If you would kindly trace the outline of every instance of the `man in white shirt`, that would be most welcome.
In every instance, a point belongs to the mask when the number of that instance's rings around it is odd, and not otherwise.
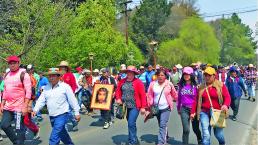
[[[37,101],[32,113],[33,118],[46,104],[48,109],[48,110],[52,127],[52,131],[49,139],[49,143],[50,145],[54,145],[59,144],[60,140],[65,144],[73,145],[73,143],[66,129],[65,130],[65,125],[69,119],[69,115],[70,107],[72,108],[75,114],[75,118],[79,123],[80,119],[79,110],[80,108],[77,101],[71,88],[68,84],[65,83],[60,81],[61,72],[60,72],[58,68],[50,68],[48,72],[49,80],[50,84],[47,85]]]

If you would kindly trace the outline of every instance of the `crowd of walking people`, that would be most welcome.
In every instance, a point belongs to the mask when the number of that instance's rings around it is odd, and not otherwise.
[[[117,111],[119,106],[123,106],[122,113],[126,113],[125,115],[128,125],[128,145],[139,145],[137,134],[137,119],[140,113],[145,118],[144,122],[156,117],[159,128],[157,145],[163,145],[167,143],[168,137],[168,126],[171,113],[175,104],[182,123],[182,144],[189,144],[190,122],[193,131],[196,136],[196,144],[211,145],[211,128],[213,128],[214,134],[220,145],[226,144],[226,141],[223,130],[224,126],[218,126],[211,124],[210,120],[213,116],[213,110],[218,110],[225,113],[228,117],[228,110],[231,108],[233,112],[231,120],[236,121],[238,118],[238,112],[241,98],[243,95],[250,101],[255,102],[255,89],[258,76],[256,68],[252,63],[247,66],[240,66],[235,63],[228,66],[206,64],[197,62],[184,67],[178,63],[171,68],[166,68],[160,65],[152,66],[153,65],[141,66],[137,70],[136,66],[122,64],[118,70],[112,67],[91,70],[78,67],[73,70],[67,61],[62,61],[58,64],[46,72],[38,71],[33,64],[22,65],[20,58],[16,56],[8,56],[7,61],[9,66],[1,76],[0,82],[1,102],[0,110],[1,118],[1,128],[13,144],[24,144],[26,132],[29,130],[34,133],[34,139],[40,138],[40,123],[43,119],[42,112],[48,112],[49,117],[52,129],[49,139],[49,144],[54,145],[59,144],[61,140],[65,144],[74,144],[68,132],[67,122],[71,122],[73,127],[72,131],[79,131],[78,124],[81,119],[81,114],[86,114],[90,116],[96,114],[96,109],[91,107],[92,95],[95,84],[106,84],[113,85],[114,89],[112,96],[110,105],[108,110],[100,110],[100,116],[99,120],[103,122],[103,129],[107,129],[113,124],[116,117],[122,111]],[[3,139],[0,133],[0,141]],[[102,88],[102,92],[107,91]]]

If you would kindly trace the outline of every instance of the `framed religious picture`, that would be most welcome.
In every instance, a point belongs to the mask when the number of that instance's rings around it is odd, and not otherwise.
[[[91,103],[91,107],[92,109],[109,110],[111,109],[111,104],[113,95],[114,85],[108,84],[95,84],[93,90]]]

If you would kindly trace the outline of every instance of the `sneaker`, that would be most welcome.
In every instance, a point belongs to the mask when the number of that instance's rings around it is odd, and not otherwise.
[[[106,122],[105,121],[103,128],[104,129],[108,129],[110,127],[110,123]]]
[[[37,133],[34,133],[34,138],[32,139],[37,139],[41,136],[39,136],[40,132],[40,128],[39,128]]]
[[[254,102],[255,102],[255,98],[252,98],[251,101]]]
[[[72,128],[73,131],[78,131],[78,125],[73,126],[73,130]]]
[[[3,138],[1,134],[0,135],[0,141],[3,141]]]
[[[234,115],[232,118],[233,121],[236,121],[237,119]]]

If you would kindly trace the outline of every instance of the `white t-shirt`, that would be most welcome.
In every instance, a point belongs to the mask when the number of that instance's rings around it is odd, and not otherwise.
[[[164,94],[164,89],[161,96],[160,95],[161,92],[164,86],[164,83],[163,85],[159,85],[157,81],[154,83],[153,89],[154,95],[154,105],[158,104],[159,96],[160,98],[159,105],[158,105],[160,110],[165,109],[169,107],[169,105],[166,98]]]

